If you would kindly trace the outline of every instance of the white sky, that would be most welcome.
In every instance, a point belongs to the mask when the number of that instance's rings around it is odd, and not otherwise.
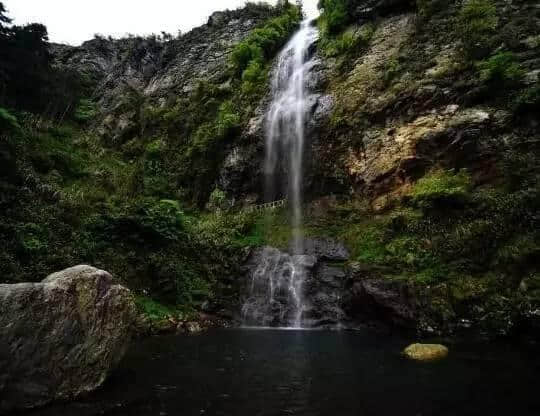
[[[33,22],[45,24],[48,29],[50,41],[78,45],[84,41],[90,39],[96,34],[118,37],[128,34],[143,35],[165,31],[176,35],[179,29],[184,33],[195,27],[206,23],[208,16],[214,11],[241,7],[247,0],[154,0],[150,1],[136,0],[2,0],[8,12],[8,16],[14,19],[14,23],[20,25]],[[309,14],[313,14],[316,9],[317,0],[304,0],[304,7]],[[265,0],[270,3],[275,3],[275,0]]]

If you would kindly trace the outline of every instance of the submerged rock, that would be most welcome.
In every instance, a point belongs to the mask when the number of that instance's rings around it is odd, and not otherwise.
[[[425,344],[417,343],[409,346],[403,352],[406,357],[413,360],[422,361],[432,361],[441,359],[446,358],[449,352],[448,348],[443,345],[437,344]]]
[[[40,283],[26,283],[0,286],[0,413],[21,409],[36,407],[57,399],[70,399],[91,391],[100,386],[122,358],[128,346],[136,312],[132,296],[129,290],[115,283],[110,273],[83,264],[51,275]]]

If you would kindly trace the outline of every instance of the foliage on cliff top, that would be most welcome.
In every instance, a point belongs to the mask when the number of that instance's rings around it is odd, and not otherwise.
[[[268,62],[279,50],[288,39],[295,28],[296,28],[302,17],[301,10],[298,6],[287,3],[281,6],[281,15],[266,22],[260,27],[255,29],[241,42],[236,45],[232,52],[230,63],[233,75],[243,81],[242,87],[245,92],[249,93],[253,91],[256,86],[266,80],[264,74]]]

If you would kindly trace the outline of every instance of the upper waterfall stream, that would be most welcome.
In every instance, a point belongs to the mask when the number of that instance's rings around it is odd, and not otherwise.
[[[265,196],[267,202],[276,200],[287,194],[291,212],[292,238],[292,255],[282,253],[277,250],[266,250],[252,276],[250,295],[243,308],[244,322],[249,325],[279,325],[296,328],[302,328],[302,315],[306,307],[303,294],[303,286],[306,275],[305,265],[309,260],[304,259],[303,237],[301,232],[302,220],[302,196],[304,149],[306,138],[306,125],[309,115],[310,109],[306,84],[313,64],[313,58],[310,50],[318,38],[318,32],[313,19],[309,18],[302,21],[299,29],[279,54],[271,85],[272,100],[266,116]]]

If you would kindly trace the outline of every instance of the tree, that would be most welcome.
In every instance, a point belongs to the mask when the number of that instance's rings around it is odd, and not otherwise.
[[[13,21],[5,15],[7,11],[6,11],[5,7],[1,1],[0,4],[0,28],[3,29],[5,24],[9,24]]]
[[[73,71],[58,70],[52,67],[52,57],[49,52],[48,32],[46,26],[38,23],[27,24],[23,26],[11,25],[11,19],[7,16],[5,6],[0,1],[0,106],[34,112],[48,118],[64,118],[69,112],[73,112],[84,86],[80,74]]]

